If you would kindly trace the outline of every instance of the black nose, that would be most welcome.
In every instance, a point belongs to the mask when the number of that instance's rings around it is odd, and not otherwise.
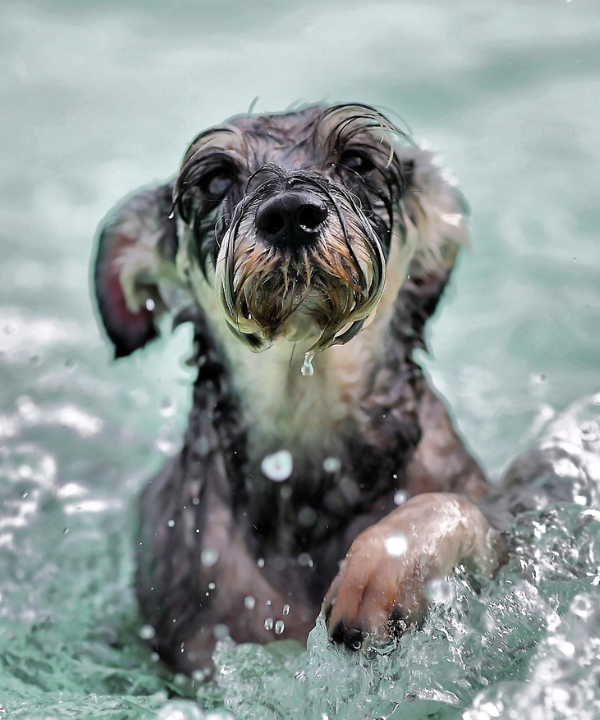
[[[283,192],[268,199],[259,207],[255,219],[255,226],[264,240],[279,247],[290,247],[312,243],[317,237],[319,228],[327,217],[327,206],[318,196],[306,191]]]

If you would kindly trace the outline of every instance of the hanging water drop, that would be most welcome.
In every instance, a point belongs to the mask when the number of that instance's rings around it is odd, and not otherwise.
[[[304,361],[301,370],[301,374],[306,377],[314,375],[314,365],[313,367],[314,352],[307,352],[304,356]]]

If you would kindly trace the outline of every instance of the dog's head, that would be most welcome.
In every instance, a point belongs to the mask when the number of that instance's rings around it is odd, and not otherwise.
[[[283,336],[314,352],[352,339],[385,298],[395,297],[406,278],[418,288],[445,281],[453,263],[458,245],[466,242],[465,205],[433,161],[432,153],[416,146],[378,111],[360,104],[330,107],[314,106],[281,115],[241,117],[199,134],[187,150],[176,182],[132,196],[105,225],[100,237],[95,276],[99,305],[106,329],[115,344],[117,356],[128,354],[156,335],[155,313],[191,300],[201,310],[207,283],[212,285],[223,317],[237,338],[254,350],[262,350]]]

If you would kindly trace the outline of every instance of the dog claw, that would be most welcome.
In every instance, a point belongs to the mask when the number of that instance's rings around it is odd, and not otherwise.
[[[341,620],[329,634],[330,641],[335,644],[344,645],[349,649],[355,651],[359,650],[361,647],[365,638],[365,632],[359,628],[349,627]]]
[[[368,637],[370,645],[377,647],[392,643],[413,627],[419,627],[425,616],[428,604],[427,583],[430,579],[448,576],[457,564],[468,561],[482,574],[491,574],[494,559],[489,525],[478,509],[466,500],[445,494],[431,494],[415,497],[356,538],[326,596],[322,610],[331,641],[354,650],[360,649]],[[399,553],[396,541],[400,537],[405,540]]]

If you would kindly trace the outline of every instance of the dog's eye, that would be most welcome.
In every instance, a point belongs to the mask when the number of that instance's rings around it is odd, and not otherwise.
[[[233,179],[227,170],[221,169],[216,169],[204,176],[201,182],[201,191],[212,201],[221,201],[233,183]]]
[[[362,175],[366,174],[374,168],[374,164],[366,155],[354,150],[347,150],[342,153],[338,164],[357,174]]]

